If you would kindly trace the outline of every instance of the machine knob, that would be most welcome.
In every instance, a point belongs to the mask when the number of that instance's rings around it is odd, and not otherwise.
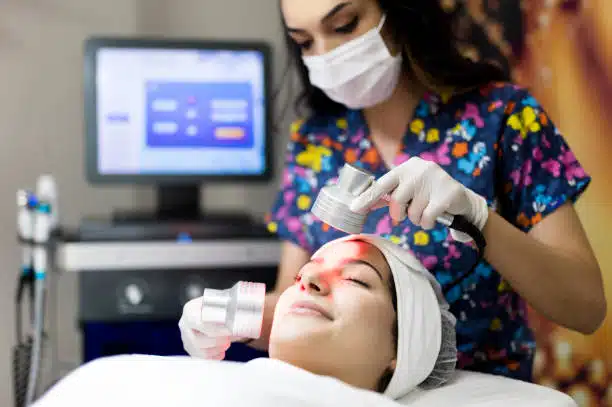
[[[127,300],[130,304],[135,306],[141,303],[144,295],[142,289],[138,285],[134,284],[130,284],[126,286],[124,293]]]
[[[204,290],[202,286],[198,284],[193,283],[186,286],[186,295],[188,300],[190,300],[199,297],[203,295]]]

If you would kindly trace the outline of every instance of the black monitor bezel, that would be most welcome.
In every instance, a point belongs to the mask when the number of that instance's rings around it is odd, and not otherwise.
[[[153,185],[166,184],[189,185],[216,182],[266,182],[272,179],[273,175],[272,110],[272,52],[271,47],[268,43],[261,41],[233,40],[210,40],[177,38],[119,37],[90,37],[84,43],[84,102],[85,134],[85,169],[87,181],[92,184],[136,184]],[[265,123],[264,128],[265,136],[265,169],[263,173],[253,175],[243,174],[170,174],[158,173],[136,174],[102,174],[98,171],[97,112],[97,88],[96,84],[97,70],[97,52],[104,48],[178,49],[217,50],[251,50],[261,52],[263,56],[264,82]]]

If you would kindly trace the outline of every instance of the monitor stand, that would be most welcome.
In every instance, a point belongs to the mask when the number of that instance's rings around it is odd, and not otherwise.
[[[138,211],[132,212],[118,212],[113,214],[113,221],[117,223],[169,223],[186,222],[204,224],[240,224],[251,223],[251,218],[247,213],[229,212],[219,212],[203,213],[200,208],[200,185],[196,184],[192,185],[159,185],[157,188],[157,207],[155,211],[151,212]]]

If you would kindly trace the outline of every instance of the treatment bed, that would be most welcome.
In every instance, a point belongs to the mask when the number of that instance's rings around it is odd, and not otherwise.
[[[95,406],[132,407],[137,406],[158,407],[267,407],[276,405],[286,407],[397,407],[402,406],[421,407],[464,406],[489,407],[578,407],[568,395],[546,387],[491,375],[461,371],[452,382],[443,387],[433,390],[415,390],[400,400],[394,401],[378,393],[353,388],[333,378],[318,376],[276,360],[261,358],[246,363],[209,361],[185,357],[166,357],[142,355],[123,355],[97,359],[78,368],[66,376],[42,396],[34,406],[38,407]]]

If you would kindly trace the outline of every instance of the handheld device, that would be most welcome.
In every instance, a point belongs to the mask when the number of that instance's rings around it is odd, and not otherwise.
[[[33,249],[32,244],[34,224],[34,217],[33,212],[36,205],[35,198],[32,193],[26,190],[19,190],[17,193],[17,201],[18,213],[17,220],[18,236],[20,243],[22,254],[21,274],[17,292],[17,302],[20,303],[22,294],[33,276]],[[33,298],[33,291],[31,291],[31,301]]]
[[[264,304],[266,291],[265,284],[252,282],[239,281],[231,288],[223,290],[212,289],[208,288],[204,290],[202,305],[202,322],[207,323],[215,323],[224,325],[234,336],[255,339],[260,338],[263,320]]]
[[[50,210],[46,211],[45,215],[48,219],[48,227],[43,228],[49,231],[55,231],[59,226],[58,196],[56,183],[54,177],[49,174],[44,174],[38,177],[36,188],[36,194],[39,200],[45,203]]]
[[[35,400],[40,380],[40,371],[45,345],[44,327],[45,323],[45,308],[47,276],[49,266],[49,243],[52,230],[56,221],[53,204],[57,201],[57,195],[55,189],[55,184],[52,177],[48,175],[43,175],[38,179],[35,200],[32,237],[33,249],[33,259],[32,263],[34,284],[34,310],[32,346],[28,376],[28,382],[25,405],[30,406]]]
[[[368,214],[367,212],[361,213],[354,212],[349,209],[351,202],[372,185],[376,178],[368,171],[346,163],[340,171],[337,183],[334,185],[329,185],[322,188],[314,203],[311,212],[322,221],[335,228],[350,234],[357,234],[361,232]],[[454,228],[453,224],[457,225],[462,217],[445,213],[441,216],[437,218],[438,222],[448,227]],[[389,197],[383,197],[383,199],[389,200]]]
[[[29,290],[30,324],[34,324],[33,249],[32,245],[34,226],[34,212],[36,205],[36,199],[30,191],[21,188],[17,193],[17,226],[18,238],[21,249],[22,259],[21,268],[15,295],[15,333],[16,343],[13,349],[13,380],[15,405],[18,407],[25,406],[29,379],[33,340],[32,336],[24,334],[22,313],[23,303],[23,293]]]
[[[311,209],[312,214],[328,225],[347,233],[352,234],[361,233],[368,215],[368,210],[361,213],[350,211],[351,202],[370,187],[375,181],[374,175],[361,168],[346,163],[340,170],[337,182],[323,187],[319,193]],[[466,273],[446,286],[443,291],[447,292],[462,281],[473,272],[483,255],[486,245],[486,241],[481,231],[463,216],[445,213],[436,219],[439,223],[457,231],[465,233],[472,238],[477,247],[479,255],[473,267]],[[390,197],[386,196],[382,198],[388,201]]]

